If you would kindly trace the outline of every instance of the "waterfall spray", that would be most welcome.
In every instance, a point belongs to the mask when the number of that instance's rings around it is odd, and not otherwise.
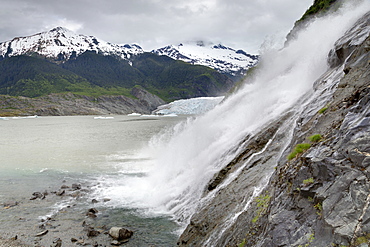
[[[344,14],[339,10],[337,14],[316,20],[300,33],[296,39],[291,41],[288,47],[280,50],[271,50],[264,53],[254,80],[246,85],[208,113],[183,122],[153,138],[147,147],[139,154],[148,158],[149,169],[145,175],[128,177],[117,185],[107,184],[99,192],[119,201],[120,205],[145,209],[152,213],[158,213],[171,214],[177,221],[187,224],[198,206],[207,184],[214,175],[234,158],[238,150],[238,144],[247,136],[253,136],[263,127],[289,110],[301,111],[301,106],[297,106],[297,102],[304,96],[313,92],[313,84],[328,68],[326,61],[328,52],[333,46],[334,42],[341,36],[368,7],[368,3],[362,3],[367,4],[366,8],[357,7],[352,9],[346,9]]]

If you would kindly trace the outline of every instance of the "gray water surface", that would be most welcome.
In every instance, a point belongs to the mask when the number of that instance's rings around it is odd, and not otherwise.
[[[17,235],[19,239],[31,245],[41,245],[49,246],[53,238],[60,237],[64,242],[64,246],[74,246],[69,239],[73,237],[92,242],[97,240],[86,237],[86,232],[81,231],[83,221],[99,229],[103,229],[115,226],[122,226],[134,230],[134,236],[126,246],[175,246],[177,225],[167,216],[143,215],[134,208],[106,206],[101,200],[96,204],[91,203],[91,188],[102,179],[112,176],[119,180],[121,173],[140,170],[140,166],[144,164],[143,160],[135,158],[152,137],[162,130],[175,124],[185,118],[177,117],[152,117],[148,118],[123,116],[116,116],[112,119],[96,119],[92,116],[73,116],[65,117],[13,118],[0,121],[0,236],[8,238]],[[83,191],[79,196],[57,196],[51,192],[60,190],[62,184],[70,187],[74,183],[81,184]],[[98,217],[91,219],[85,216],[86,211],[93,206],[99,210]],[[45,192],[49,194],[43,199],[30,200],[33,192]],[[48,228],[49,233],[42,237],[35,237],[36,233]],[[102,234],[95,239],[103,241],[109,237]],[[17,205],[8,207],[9,202],[16,202]]]

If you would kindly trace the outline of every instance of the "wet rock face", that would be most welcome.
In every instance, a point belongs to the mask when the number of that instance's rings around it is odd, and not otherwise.
[[[349,109],[339,129],[327,129],[324,140],[316,144],[301,156],[279,168],[276,174],[272,177],[271,184],[267,190],[272,191],[272,200],[269,208],[270,214],[265,216],[270,218],[262,226],[266,227],[266,232],[262,233],[265,239],[265,246],[278,246],[283,244],[292,245],[306,244],[311,241],[314,246],[337,246],[354,244],[357,238],[367,235],[370,229],[369,219],[370,215],[369,203],[370,199],[370,182],[368,158],[370,147],[370,126],[366,116],[370,116],[370,102],[369,97],[364,97],[355,105]],[[286,236],[291,236],[278,241],[281,231],[286,232]],[[275,219],[286,219],[289,214],[289,222]],[[296,222],[300,227],[296,227],[292,222]],[[339,113],[339,109],[331,114]],[[315,124],[310,127],[315,128]]]
[[[361,49],[357,49],[364,43],[364,39],[368,38],[370,31],[370,12],[357,21],[354,27],[346,32],[345,35],[336,42],[334,48],[330,52],[328,58],[329,63],[332,68],[341,65],[345,63],[345,61],[348,57],[352,58],[354,57],[358,57],[358,54],[359,53],[363,53],[364,50],[368,52],[369,46],[368,40],[365,44]],[[357,53],[357,54],[352,54],[353,50],[358,50],[354,53]]]
[[[356,46],[348,48],[351,41],[348,37],[337,42],[336,49],[342,50],[351,49],[350,54],[345,60],[344,68],[352,68],[344,71],[345,75],[340,81],[337,88],[328,104],[328,108],[323,114],[317,113],[304,125],[297,128],[295,134],[297,141],[302,141],[302,137],[317,133],[323,135],[324,139],[314,145],[303,155],[287,163],[284,159],[280,160],[279,168],[272,178],[269,186],[266,190],[270,191],[273,199],[269,206],[269,211],[260,227],[265,229],[259,233],[263,239],[261,246],[271,246],[290,245],[295,246],[309,244],[313,246],[357,246],[359,239],[368,237],[370,231],[369,212],[370,193],[369,154],[370,148],[370,87],[370,74],[369,31],[366,36],[351,42]],[[369,28],[370,13],[361,20],[360,28],[364,30]],[[279,218],[283,219],[286,215],[292,215],[288,223],[283,221],[277,223],[273,219]],[[283,231],[290,240],[278,238]],[[299,222],[299,229],[290,222]],[[365,33],[356,28],[356,33]]]
[[[219,178],[226,179],[245,159],[228,166],[211,183],[213,196],[208,205],[203,207],[192,217],[191,222],[180,237],[178,246],[236,246],[242,243],[246,246],[358,246],[370,240],[370,38],[370,12],[340,39],[331,53],[338,57],[332,64],[332,71],[339,71],[342,77],[335,85],[333,93],[326,100],[327,111],[311,113],[309,109],[304,111],[294,127],[293,137],[283,153],[275,142],[284,138],[283,129],[277,130],[270,146],[266,146],[264,154],[260,156],[256,155],[242,171],[229,185],[214,192],[219,183],[214,182]],[[307,142],[307,137],[319,133],[323,139],[312,143],[309,149],[291,160],[286,158],[297,143]],[[256,191],[253,186],[257,186],[264,177],[256,174],[267,172],[267,168],[274,161],[277,165],[265,188],[255,198]],[[323,79],[315,84],[317,90],[327,82]],[[238,208],[239,204],[248,205],[244,208]],[[282,127],[287,124],[288,120],[281,122]],[[273,159],[281,154],[277,161]],[[246,203],[249,198],[253,198]]]

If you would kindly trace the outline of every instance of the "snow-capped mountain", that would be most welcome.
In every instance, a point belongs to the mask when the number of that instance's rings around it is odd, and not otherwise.
[[[176,46],[171,45],[151,51],[154,53],[161,55],[165,55],[177,60],[181,60],[193,64],[208,66],[221,72],[231,74],[235,76],[238,75],[243,74],[250,68],[256,65],[258,61],[258,55],[251,55],[242,50],[238,50],[219,44],[206,43],[201,41],[193,42],[183,43]]]
[[[55,61],[65,61],[78,56],[87,51],[93,51],[100,54],[106,55],[110,55],[124,59],[129,59],[133,56],[144,53],[144,51],[139,45],[133,44],[117,45],[101,40],[93,36],[88,36],[75,33],[63,27],[57,27],[52,30],[25,37],[17,37],[9,41],[0,43],[0,57],[8,57],[20,55],[33,55],[37,54]],[[242,75],[250,68],[256,65],[258,61],[258,56],[248,54],[242,50],[238,50],[218,44],[207,43],[199,41],[184,43],[176,46],[172,45],[151,51],[158,55],[165,55],[177,60],[181,60],[193,64],[208,66],[217,70],[222,73],[230,74],[234,76],[238,76]]]
[[[6,42],[0,43],[0,56],[4,57],[8,57],[27,54],[26,55],[38,54],[54,60],[67,60],[72,57],[77,56],[86,51],[93,51],[105,55],[112,55],[120,57],[123,59],[127,59],[134,55],[136,55],[144,52],[140,46],[136,45],[120,45],[114,44],[100,40],[92,36],[87,36],[75,33],[63,27],[58,27],[48,31],[25,37],[18,37]]]

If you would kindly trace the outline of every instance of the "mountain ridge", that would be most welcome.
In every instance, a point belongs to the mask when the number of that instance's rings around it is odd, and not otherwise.
[[[167,102],[175,100],[197,97],[213,97],[223,95],[234,86],[235,82],[241,79],[248,68],[256,64],[258,57],[220,44],[207,47],[208,43],[198,42],[196,48],[197,54],[190,56],[187,52],[188,59],[180,59],[156,52],[145,52],[138,44],[129,44],[119,45],[106,42],[95,37],[75,33],[63,27],[57,27],[48,31],[22,37],[16,37],[9,41],[0,43],[0,94],[13,96],[38,97],[58,93],[74,93],[81,95],[97,97],[103,95],[123,95],[130,98],[135,98],[131,91],[134,87],[139,86]]]
[[[16,37],[9,41],[0,43],[0,94],[15,96],[36,97],[42,96],[52,93],[61,93],[70,92],[89,96],[112,95],[120,94],[129,97],[134,97],[131,92],[133,87],[140,86],[149,92],[158,96],[167,102],[174,100],[185,98],[215,96],[226,93],[233,85],[232,77],[226,76],[207,66],[194,65],[153,53],[145,52],[138,44],[129,44],[119,45],[106,42],[95,37],[75,33],[63,27],[57,27],[48,31],[22,37]]]
[[[140,46],[136,45],[117,45],[99,39],[93,36],[88,36],[80,34],[77,34],[63,27],[57,27],[47,31],[38,33],[33,35],[13,38],[12,40],[0,43],[0,54],[3,58],[12,56],[23,55],[32,55],[37,54],[56,61],[65,61],[71,58],[73,58],[87,51],[94,51],[106,55],[114,55],[123,59],[127,59],[134,55],[140,54],[144,52]]]
[[[16,37],[11,40],[0,43],[0,57],[4,58],[21,55],[42,56],[54,62],[61,63],[73,59],[87,51],[93,51],[100,54],[114,56],[121,59],[130,61],[132,57],[148,52],[143,50],[138,44],[114,44],[100,39],[96,37],[76,33],[64,27],[57,27],[47,31],[41,32],[28,36]],[[243,76],[248,69],[256,65],[258,61],[258,55],[252,55],[242,50],[238,50],[222,45],[221,43],[217,44],[201,41],[194,42],[185,42],[178,45],[170,45],[160,48],[152,50],[149,52],[159,55],[166,55],[176,60],[180,60],[192,64],[206,66],[215,69],[221,73],[228,74],[232,76]]]
[[[181,60],[188,63],[202,65],[210,67],[222,73],[230,74],[233,76],[238,76],[245,75],[247,70],[255,66],[258,62],[259,55],[252,55],[242,50],[237,50],[220,44],[214,44],[210,42],[206,43],[202,41],[180,43],[178,46],[170,45],[150,51],[159,55],[165,55],[177,60]]]

